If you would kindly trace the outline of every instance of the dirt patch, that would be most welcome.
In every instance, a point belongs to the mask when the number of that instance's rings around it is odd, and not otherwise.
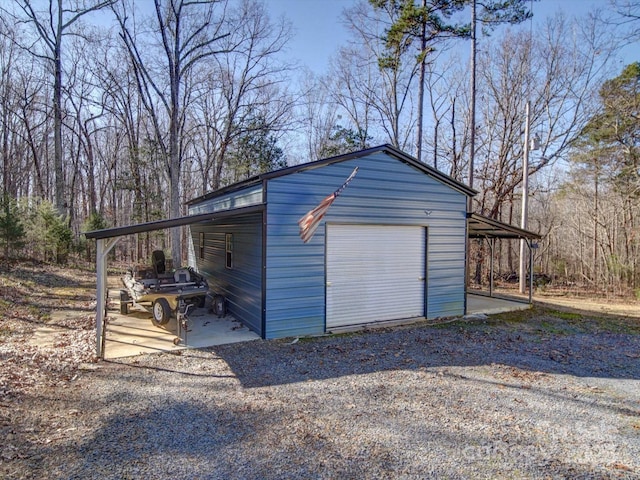
[[[542,305],[552,306],[566,308],[579,311],[587,312],[591,314],[604,314],[640,318],[640,303],[635,300],[620,301],[601,299],[588,299],[576,297],[538,294],[534,298],[535,303]]]

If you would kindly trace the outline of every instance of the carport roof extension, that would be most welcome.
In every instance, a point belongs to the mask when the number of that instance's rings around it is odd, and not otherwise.
[[[255,205],[228,210],[180,217],[126,226],[84,232],[85,237],[89,239],[103,239],[141,233],[193,224],[203,222],[215,220],[227,217],[260,212],[264,209],[264,204]]]
[[[468,233],[469,238],[492,238],[515,239],[539,239],[543,238],[539,234],[492,219],[476,213],[471,213],[467,215]]]

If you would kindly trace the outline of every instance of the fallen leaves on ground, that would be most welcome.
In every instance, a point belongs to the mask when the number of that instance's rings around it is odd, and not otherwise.
[[[51,386],[64,384],[72,379],[80,364],[95,361],[94,315],[90,310],[90,297],[95,296],[92,284],[93,273],[86,270],[64,269],[49,265],[26,263],[15,267],[9,271],[0,272],[0,343],[0,401],[28,391],[36,386]],[[46,345],[33,345],[30,340],[38,328],[46,325],[59,331],[53,335],[53,341]],[[66,290],[73,292],[65,298],[64,313],[52,319],[52,313],[57,313],[60,308],[59,295],[53,295],[52,291],[59,293]]]

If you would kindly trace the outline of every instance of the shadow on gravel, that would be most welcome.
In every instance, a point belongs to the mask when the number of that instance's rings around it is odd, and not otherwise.
[[[462,327],[450,326],[446,328],[420,327],[392,330],[386,330],[300,340],[295,342],[271,341],[213,347],[209,349],[225,360],[243,386],[250,388],[371,373],[392,370],[412,370],[436,367],[457,366],[477,366],[499,364],[513,367],[527,371],[590,377],[640,380],[640,335],[604,333],[559,334],[555,335],[481,328],[466,325]]]
[[[471,436],[437,427],[426,422],[414,428],[412,433],[460,456],[448,462],[413,459],[410,468],[402,455],[372,439],[358,437],[366,456],[356,457],[334,438],[315,434],[312,416],[308,428],[276,412],[241,403],[215,406],[185,401],[150,408],[143,412],[124,411],[109,418],[108,422],[91,436],[62,448],[43,448],[40,457],[53,456],[64,460],[53,470],[32,469],[48,478],[82,479],[86,478],[241,479],[328,478],[471,478],[478,472],[474,464],[487,462],[487,455],[491,455],[493,464],[502,462],[493,473],[499,473],[492,478],[520,478],[524,473],[530,478],[582,478],[624,478],[610,476],[604,467],[599,473],[591,466],[547,458],[543,450],[534,446],[514,447],[502,442],[497,443],[488,435],[478,432]],[[403,441],[412,449],[415,439],[406,436]],[[295,413],[295,408],[284,412],[289,415]],[[277,442],[264,444],[267,438]]]
[[[614,414],[639,419],[635,393],[623,399],[590,391],[586,394],[545,384],[545,373],[640,380],[640,362],[626,355],[640,352],[640,336],[619,334],[539,335],[451,326],[445,328],[421,327],[300,340],[296,342],[258,341],[222,346],[193,353],[203,372],[194,371],[189,356],[176,356],[175,364],[165,359],[157,364],[127,364],[128,370],[101,371],[107,381],[127,382],[99,401],[120,406],[91,434],[58,447],[44,447],[42,455],[69,459],[62,472],[52,472],[51,478],[146,478],[150,464],[157,478],[395,478],[394,470],[410,464],[415,478],[458,478],[457,472],[460,478],[474,478],[472,465],[486,465],[488,455],[493,463],[504,462],[504,467],[488,465],[493,478],[625,478],[611,475],[611,466],[596,472],[591,462],[583,465],[549,454],[546,448],[557,448],[558,436],[541,444],[529,420],[521,420],[520,430],[513,430],[513,420],[498,425],[501,432],[511,431],[507,440],[481,429],[472,431],[450,429],[447,422],[425,421],[417,409],[405,408],[381,381],[385,378],[333,384],[332,379],[393,371],[429,373],[403,377],[395,387],[410,397],[429,391],[425,407],[438,409],[438,402],[446,397],[451,416],[478,415],[486,409],[490,412],[479,421],[481,425],[494,420],[490,410],[497,408],[507,416],[534,416],[539,406],[534,399],[548,398],[559,401],[542,405],[563,405],[562,412],[590,412],[579,418],[584,424],[568,422],[569,428],[586,428],[594,421]],[[460,457],[441,466],[433,461],[402,457],[404,449],[388,447],[384,442],[395,436],[402,437],[397,445],[409,446],[417,452],[416,441]],[[341,450],[352,440],[326,433],[332,428],[340,429],[342,419],[351,421],[366,456],[351,458]],[[230,376],[208,373],[207,364],[225,361],[244,388],[256,390],[244,393]],[[308,381],[324,381],[319,390],[291,389],[256,389]],[[458,370],[455,366],[493,366],[490,376]],[[352,404],[366,400],[375,404],[367,416],[361,418]],[[459,403],[469,389],[473,390],[482,405]],[[537,426],[542,430],[553,430],[553,414]],[[332,395],[330,416],[326,417],[324,393]],[[87,392],[85,410],[100,408]],[[283,465],[295,466],[297,470],[280,471]],[[420,382],[414,393],[412,379]],[[511,394],[526,391],[526,398]],[[302,453],[306,461],[296,460]]]
[[[247,436],[258,435],[262,427],[256,426],[266,424],[263,411],[239,411],[228,406],[213,407],[188,401],[157,405],[144,411],[124,409],[120,414],[110,417],[108,422],[93,434],[74,445],[72,449],[42,449],[42,457],[53,455],[66,459],[59,471],[47,471],[47,477],[72,479],[93,478],[231,478],[234,470],[225,456],[219,456],[219,450],[242,442]],[[148,465],[153,463],[156,474],[163,472],[160,476],[147,477]],[[209,456],[212,460],[203,460]]]
[[[141,365],[126,361],[122,361],[119,359],[105,359],[100,361],[103,362],[101,363],[115,366],[120,365],[126,365],[127,368],[138,369],[149,372],[161,372],[182,375],[180,376],[208,379],[230,379],[237,378],[233,375],[221,375],[204,372],[193,372],[182,370],[165,368],[157,366]]]

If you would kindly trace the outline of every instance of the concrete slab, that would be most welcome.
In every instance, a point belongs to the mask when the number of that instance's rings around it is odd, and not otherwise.
[[[67,322],[80,319],[86,320],[86,313],[65,309],[63,310],[53,310],[50,314],[50,319],[44,324],[37,327],[32,336],[28,341],[29,344],[37,347],[48,348],[54,348],[56,344],[60,342],[60,336],[70,331],[73,327],[64,326]]]
[[[482,314],[493,314],[519,310],[525,310],[531,308],[530,304],[517,301],[468,293],[467,294],[467,315]]]
[[[34,332],[33,336],[29,339],[28,343],[34,346],[48,348],[53,348],[56,341],[57,336],[65,332],[66,329],[57,326],[45,324],[45,325],[38,327]]]
[[[493,297],[477,294],[473,294],[467,293],[467,313],[466,317],[483,314],[493,314],[519,310],[529,309],[531,305],[519,301]],[[333,328],[330,333],[344,333],[360,331],[364,329],[370,329],[390,327],[404,326],[427,321],[425,317],[417,317],[415,318],[403,319],[354,325],[336,328]]]
[[[201,348],[218,345],[256,340],[261,337],[231,316],[220,318],[210,313],[205,309],[197,309],[190,315],[188,331],[180,339],[176,322],[173,318],[165,327],[155,327],[151,321],[151,314],[140,307],[134,307],[128,315],[119,314],[119,291],[114,290],[109,296],[105,349],[105,359],[112,359],[138,355],[144,353],[174,351],[190,348]],[[530,308],[529,304],[511,300],[467,293],[468,315],[499,313]],[[43,325],[37,329],[30,343],[34,345],[50,347],[54,345],[56,337],[67,329],[54,325]],[[353,330],[369,327],[391,326],[425,320],[422,318],[367,325],[357,325]]]
[[[257,334],[229,315],[223,318],[219,318],[203,309],[197,309],[190,314],[187,332],[179,337],[177,322],[174,318],[166,325],[162,327],[157,327],[152,324],[150,312],[138,307],[134,307],[127,316],[113,311],[108,312],[104,355],[106,359],[112,359],[138,355],[145,353],[175,351],[190,348],[200,348],[218,345],[255,340],[261,338]]]

